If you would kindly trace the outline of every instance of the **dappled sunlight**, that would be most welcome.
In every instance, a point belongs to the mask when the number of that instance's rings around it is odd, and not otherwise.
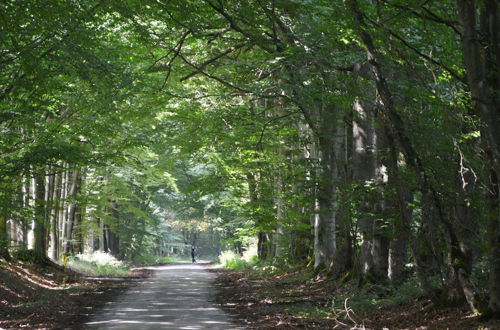
[[[24,296],[20,294],[16,292],[15,292],[9,288],[7,286],[3,285],[0,284],[0,289],[4,290],[9,293],[19,298],[21,298]]]
[[[62,285],[55,280],[51,280],[46,277],[42,277],[34,271],[29,268],[29,266],[20,263],[16,265],[14,264],[2,264],[2,267],[15,274],[21,279],[37,286],[37,287],[41,287],[47,289],[56,290],[69,287],[72,285],[70,284],[66,284]],[[52,274],[48,273],[47,275],[49,276]]]
[[[211,300],[209,287],[214,277],[212,273],[207,272],[201,265],[185,263],[152,267],[156,271],[153,279],[143,282],[125,295],[117,302],[109,305],[99,313],[94,316],[86,325],[90,328],[101,328],[114,327],[126,329],[155,329],[159,328],[172,329],[203,329],[207,328],[224,329],[239,329],[231,321],[230,317],[215,304]]]

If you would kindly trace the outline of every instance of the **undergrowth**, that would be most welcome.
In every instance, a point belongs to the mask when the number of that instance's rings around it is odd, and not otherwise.
[[[235,270],[239,270],[247,268],[251,268],[256,265],[259,261],[255,251],[250,250],[241,255],[237,254],[232,251],[223,251],[221,255],[218,258],[218,262],[225,268]]]
[[[68,258],[68,263],[69,267],[79,272],[89,275],[110,276],[115,275],[125,275],[131,272],[130,267],[110,254],[98,251],[91,253],[78,254]]]
[[[415,279],[408,279],[407,281],[397,285],[370,285],[363,287],[352,293],[335,296],[332,300],[332,308],[337,310],[346,308],[347,305],[356,315],[362,317],[368,314],[378,308],[390,305],[402,303],[420,298],[423,294],[423,292]]]
[[[320,305],[301,305],[289,310],[291,314],[301,317],[327,317],[335,319],[350,319],[354,322],[363,319],[364,317],[377,309],[390,305],[399,304],[415,300],[422,297],[423,293],[416,280],[410,279],[403,283],[398,285],[392,285],[388,284],[382,285],[369,285],[359,288],[355,281],[345,283],[338,287],[338,289],[331,293],[331,297],[327,303]],[[306,272],[304,276],[309,275]]]

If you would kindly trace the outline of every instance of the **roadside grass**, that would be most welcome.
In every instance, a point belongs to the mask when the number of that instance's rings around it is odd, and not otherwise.
[[[122,276],[130,274],[133,266],[148,266],[178,262],[190,262],[191,260],[185,257],[161,257],[149,255],[140,256],[133,261],[132,265],[117,259],[109,253],[96,251],[92,253],[77,254],[77,255],[68,257],[68,266],[75,271],[88,275],[97,276]]]
[[[218,258],[218,263],[222,265],[222,267],[229,269],[236,270],[241,270],[254,267],[259,262],[257,254],[253,249],[248,249],[250,250],[244,252],[242,256],[232,251],[223,251],[221,255]]]
[[[192,261],[190,257],[184,256],[174,256],[170,257],[162,257],[161,259],[166,261],[161,261],[164,263],[191,263]]]
[[[163,257],[151,255],[142,255],[138,257],[137,257],[133,260],[133,264],[137,266],[148,266],[167,263],[178,262],[176,257]]]
[[[256,249],[252,248],[243,253],[243,256],[232,251],[223,251],[221,255],[214,261],[224,268],[234,270],[248,270],[252,274],[256,276],[276,276],[282,274],[288,274],[294,272],[303,268],[303,265],[299,264],[290,264],[285,260],[277,259],[266,261],[259,260]],[[313,272],[300,272],[295,275],[303,277],[295,279],[293,277],[289,280],[298,281],[310,279],[314,275]]]
[[[222,267],[229,269],[236,270],[241,270],[245,268],[247,268],[251,265],[244,259],[244,257],[232,251],[223,251],[221,255],[221,256],[218,257],[218,263],[222,265]]]
[[[121,276],[129,274],[131,270],[130,266],[112,256],[111,254],[98,251],[91,253],[78,254],[68,258],[68,266],[77,272],[89,275],[108,276]]]

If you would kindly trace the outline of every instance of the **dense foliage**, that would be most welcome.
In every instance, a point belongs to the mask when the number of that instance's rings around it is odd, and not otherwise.
[[[494,316],[500,314],[500,197],[498,187],[500,172],[500,48],[499,10],[497,0],[473,1],[264,0],[104,1],[10,1],[0,4],[0,253],[7,260],[15,249],[32,247],[40,258],[60,259],[64,255],[101,249],[128,261],[186,251],[194,244],[207,254],[214,254],[222,244],[240,254],[255,241],[260,260],[303,264],[330,275],[357,277],[360,282],[399,282],[415,273],[424,292],[438,304],[467,300],[472,310]]]

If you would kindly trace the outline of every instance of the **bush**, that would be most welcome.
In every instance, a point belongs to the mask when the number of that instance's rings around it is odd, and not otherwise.
[[[114,275],[125,275],[130,273],[130,267],[110,254],[98,251],[92,253],[78,254],[68,259],[68,263],[69,267],[79,272],[89,275],[109,276]]]
[[[259,261],[258,257],[253,250],[247,250],[242,256],[232,251],[223,251],[221,256],[219,258],[219,262],[224,268],[233,269],[241,269],[255,266]]]

